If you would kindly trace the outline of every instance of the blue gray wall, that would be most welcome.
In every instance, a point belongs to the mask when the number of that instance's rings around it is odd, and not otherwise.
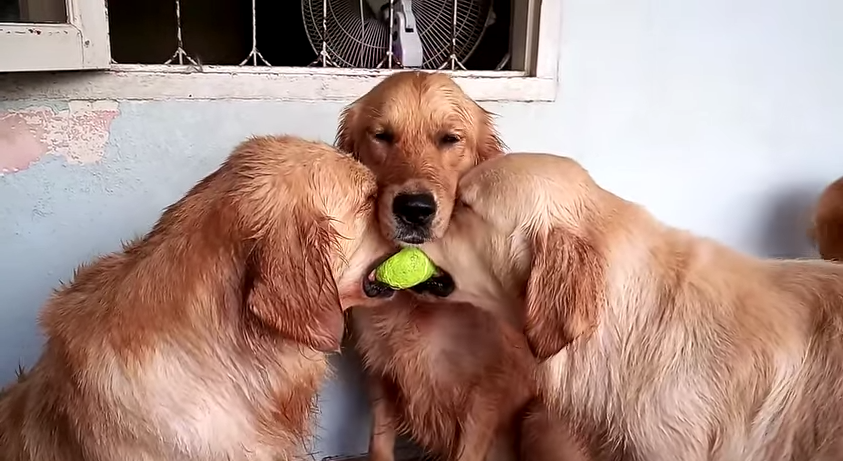
[[[586,165],[604,186],[651,209],[659,218],[757,255],[811,256],[812,252],[805,237],[810,204],[825,185],[843,173],[843,1],[830,0],[564,0],[559,95],[554,103],[485,104],[497,114],[503,137],[513,150],[546,151],[573,156]],[[250,134],[286,132],[331,142],[341,104],[277,102],[97,102],[69,112],[68,101],[16,101],[0,103],[0,165],[7,170],[0,178],[0,381],[10,380],[18,363],[33,364],[41,344],[35,322],[39,307],[60,280],[67,280],[76,264],[118,247],[121,241],[146,231],[164,207],[178,198],[197,180],[214,169],[235,144]],[[369,418],[351,366],[339,361],[339,378],[327,384],[322,396],[319,451],[324,455],[364,452]],[[34,124],[50,132],[65,133],[84,127],[99,126],[73,142],[60,137],[45,148],[15,136]]]

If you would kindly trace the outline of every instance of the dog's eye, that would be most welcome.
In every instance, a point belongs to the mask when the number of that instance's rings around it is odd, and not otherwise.
[[[461,139],[458,134],[448,133],[441,136],[439,141],[441,145],[446,146],[453,145],[459,143]]]
[[[394,139],[393,133],[387,130],[381,130],[375,132],[373,136],[377,140],[381,142],[388,143],[393,143]]]

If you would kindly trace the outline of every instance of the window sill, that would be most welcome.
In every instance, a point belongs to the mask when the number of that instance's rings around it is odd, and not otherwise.
[[[365,93],[391,71],[302,67],[264,67],[123,65],[114,65],[105,71],[0,74],[0,92],[6,100],[270,100],[296,101],[350,101]],[[555,78],[527,77],[521,72],[504,71],[498,72],[459,72],[453,77],[471,98],[480,101],[552,101],[556,98],[557,82]]]

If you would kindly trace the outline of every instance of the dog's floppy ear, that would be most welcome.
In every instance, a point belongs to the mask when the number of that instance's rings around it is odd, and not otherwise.
[[[357,141],[355,138],[355,133],[357,126],[359,114],[358,101],[355,101],[343,109],[340,115],[339,124],[335,142],[336,147],[345,152],[351,154],[354,158],[358,158]]]
[[[257,239],[249,257],[246,272],[246,307],[265,324],[287,338],[323,352],[333,352],[339,350],[344,328],[344,322],[337,287],[331,270],[329,254],[334,244],[330,227],[327,222],[308,221],[291,217],[287,228],[269,230]]]
[[[475,119],[479,125],[478,127],[477,150],[477,164],[496,157],[502,155],[506,147],[500,138],[493,120],[493,115],[475,103]]]
[[[526,297],[526,318],[525,333],[532,352],[541,361],[554,355],[572,341],[595,328],[603,300],[604,268],[595,249],[583,238],[557,228],[544,235],[536,237],[534,242],[532,271],[528,281]]]

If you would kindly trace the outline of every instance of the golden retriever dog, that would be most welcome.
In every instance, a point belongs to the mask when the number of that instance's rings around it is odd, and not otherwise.
[[[480,162],[502,154],[504,147],[498,136],[490,114],[468,97],[447,74],[411,71],[392,74],[342,112],[337,137],[337,146],[355,157],[375,172],[379,187],[379,220],[384,235],[397,242],[417,244],[440,237],[448,227],[458,180],[463,173]]]
[[[830,184],[823,192],[816,205],[813,220],[813,225],[809,232],[809,236],[814,242],[822,258],[828,260],[843,261],[843,177]]]
[[[150,233],[115,252],[78,267],[72,281],[54,293],[39,316],[47,341],[40,360],[18,383],[12,384],[0,401],[0,457],[3,461],[256,460],[288,459],[299,453],[308,437],[316,392],[328,367],[325,353],[339,350],[344,321],[343,309],[365,300],[361,283],[370,268],[366,265],[388,249],[378,230],[374,215],[376,183],[371,171],[329,146],[288,137],[261,137],[242,143],[219,169],[194,186],[185,197],[167,209]]]
[[[447,459],[484,461],[490,451],[515,453],[510,439],[512,420],[533,393],[533,383],[525,378],[536,364],[523,339],[520,326],[469,304],[454,304],[440,300],[426,301],[407,291],[370,310],[352,309],[354,343],[364,362],[372,404],[373,424],[368,456],[374,461],[393,461],[397,433],[408,435],[429,453]],[[383,235],[400,245],[417,244],[440,237],[447,228],[459,179],[469,169],[486,160],[501,155],[504,148],[488,113],[466,95],[445,73],[403,72],[390,76],[343,111],[337,138],[338,145],[374,171],[379,185],[378,214]],[[448,279],[431,281],[418,290],[442,292],[450,289]],[[389,296],[383,287],[370,283],[368,294]]]
[[[522,305],[528,343],[539,361],[539,394],[555,415],[567,417],[598,459],[665,461],[757,461],[800,460],[829,461],[843,458],[843,266],[819,260],[762,260],[734,251],[716,242],[661,224],[640,206],[624,200],[599,187],[581,166],[569,158],[538,154],[512,154],[482,164],[463,178],[449,231],[442,239],[425,246],[425,250],[457,283],[452,299],[480,304]]]

